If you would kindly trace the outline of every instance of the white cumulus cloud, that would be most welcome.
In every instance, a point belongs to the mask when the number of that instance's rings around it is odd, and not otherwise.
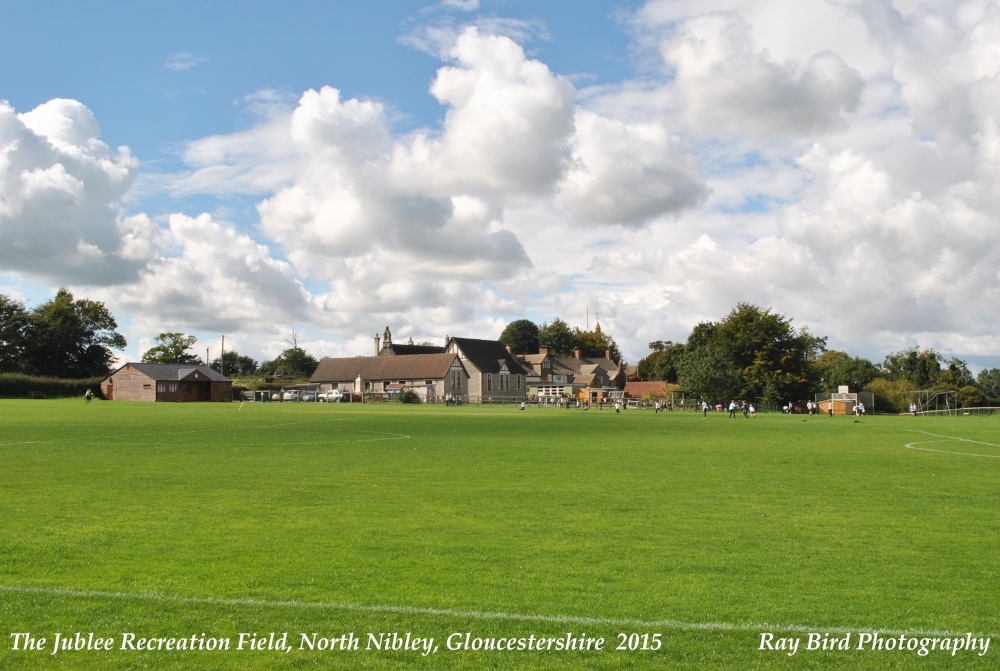
[[[143,263],[134,244],[123,250],[123,233],[131,228],[122,218],[122,202],[135,177],[138,165],[126,147],[114,151],[100,140],[100,130],[94,115],[82,104],[74,100],[55,99],[19,116],[5,101],[0,101],[0,267],[58,283],[85,282],[92,284],[110,284],[134,279]]]

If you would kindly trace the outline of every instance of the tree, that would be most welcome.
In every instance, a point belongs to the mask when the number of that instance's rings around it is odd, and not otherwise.
[[[318,361],[299,347],[295,346],[285,350],[275,359],[261,364],[259,371],[266,375],[285,378],[309,378],[318,366]]]
[[[112,349],[123,350],[127,345],[126,338],[116,331],[118,324],[103,303],[84,299],[76,300],[68,290],[61,288],[53,299],[35,308],[27,314],[26,335],[24,350],[25,372],[35,375],[74,378],[100,377],[109,373],[115,359]]]
[[[936,382],[938,386],[946,387],[954,387],[958,389],[975,386],[975,378],[968,368],[967,363],[954,357],[944,363]]]
[[[896,412],[903,412],[914,399],[913,392],[918,391],[914,384],[908,379],[891,380],[885,377],[880,377],[867,385],[865,391],[872,393],[875,398],[875,404],[881,411]]]
[[[988,400],[992,402],[997,402],[1000,398],[1000,368],[982,369],[978,374],[976,380],[978,386]]]
[[[245,376],[252,375],[258,371],[258,362],[254,359],[248,356],[244,356],[235,351],[227,351],[221,357],[217,357],[210,365],[211,368],[228,376]]]
[[[581,356],[598,358],[604,357],[610,353],[610,358],[616,362],[621,360],[621,354],[615,341],[607,334],[602,331],[598,323],[594,331],[582,331],[577,328],[574,332],[574,338],[573,349],[581,351]]]
[[[739,378],[739,387],[735,397],[775,403],[790,399],[800,399],[811,395],[819,382],[813,364],[825,347],[826,339],[812,336],[807,329],[795,330],[789,320],[764,308],[740,302],[719,324],[703,323],[696,326],[687,344],[683,361],[692,356],[690,361],[699,362],[707,358],[694,355],[701,349],[712,348],[710,360],[723,359],[735,370]],[[683,371],[679,370],[679,379],[685,378]]]
[[[976,386],[969,385],[961,387],[957,391],[957,398],[959,406],[964,408],[977,407],[983,405],[985,398],[983,392]]]
[[[23,369],[28,321],[26,309],[22,302],[0,294],[0,372],[19,372]]]
[[[817,359],[814,367],[822,383],[822,389],[832,392],[837,390],[839,386],[845,385],[855,392],[863,390],[873,381],[881,375],[879,368],[869,360],[859,357],[852,357],[845,352],[830,350],[820,355]]]
[[[912,347],[905,350],[887,355],[882,365],[883,374],[890,380],[905,380],[909,382],[917,389],[928,389],[934,386],[941,373],[941,357],[934,349],[922,350],[917,347]]]
[[[572,357],[575,346],[575,335],[566,322],[557,317],[551,324],[543,323],[539,330],[539,348],[547,348],[550,355],[557,357]]]
[[[648,344],[652,352],[645,358],[639,361],[637,368],[637,376],[640,381],[664,381],[672,383],[678,383],[678,376],[677,369],[685,350],[685,344],[676,344],[671,341],[656,341]]]
[[[528,319],[518,319],[507,325],[499,337],[499,341],[504,345],[511,348],[513,354],[536,354],[539,350],[539,327]]]
[[[189,364],[196,365],[202,363],[201,357],[187,351],[197,342],[197,337],[175,332],[159,334],[154,340],[158,344],[146,351],[140,359],[144,363],[179,364]]]
[[[727,352],[718,344],[710,343],[705,346],[685,352],[680,360],[678,370],[678,381],[682,389],[687,393],[707,400],[719,402],[740,397],[740,373],[733,364]]]

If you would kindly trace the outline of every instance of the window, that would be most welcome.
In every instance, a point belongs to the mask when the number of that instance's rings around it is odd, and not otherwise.
[[[166,391],[166,384],[161,382],[157,384],[157,392],[160,393],[165,393]]]
[[[519,393],[522,389],[522,377],[521,375],[517,375],[516,378],[517,390]]]
[[[176,393],[178,389],[178,385],[175,383],[171,383],[169,386],[169,392],[172,393]]]
[[[434,381],[432,380],[425,380],[425,385],[428,386],[432,386],[434,383]]]
[[[487,374],[487,391],[492,391],[492,374]]]

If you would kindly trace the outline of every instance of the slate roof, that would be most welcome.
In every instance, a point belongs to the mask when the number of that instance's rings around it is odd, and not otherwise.
[[[583,357],[578,359],[575,357],[564,358],[560,357],[550,357],[552,361],[554,374],[592,374],[596,372],[595,367],[600,368],[613,377],[615,373],[619,370],[619,365],[610,358],[602,357]]]
[[[350,358],[323,358],[309,380],[314,383],[339,383],[354,382],[359,376],[364,380],[397,380],[442,379],[446,378],[457,355],[452,353],[437,353],[433,354],[417,354],[405,356],[354,357]]]
[[[393,344],[382,349],[379,354],[381,356],[398,355],[396,356],[405,356],[425,354],[439,354],[445,352],[445,348],[441,346],[423,345]]]
[[[452,337],[449,342],[455,344],[462,352],[470,363],[481,373],[499,373],[502,363],[506,363],[508,371],[513,374],[528,375],[534,373],[531,369],[524,366],[509,352],[503,344],[495,340],[486,340]]]
[[[127,367],[137,370],[153,380],[160,381],[179,381],[188,378],[192,373],[196,372],[213,382],[231,382],[230,379],[206,365],[178,364],[134,363],[127,363],[112,373],[109,377]]]

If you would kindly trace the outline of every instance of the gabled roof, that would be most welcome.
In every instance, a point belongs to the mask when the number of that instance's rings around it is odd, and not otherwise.
[[[388,380],[445,379],[458,356],[453,353],[438,353],[436,354],[416,354],[404,356],[392,356],[337,358],[323,358],[309,381],[314,383],[327,382],[343,383],[354,382],[359,376],[364,380]]]
[[[573,357],[562,358],[550,357],[553,362],[553,373],[566,373],[573,374],[592,373],[596,372],[594,366],[601,368],[612,377],[620,370],[620,365],[609,358],[603,357],[583,357],[579,358]]]
[[[389,356],[393,355],[402,356],[407,356],[425,354],[437,354],[444,353],[446,349],[442,346],[424,345],[396,344],[392,344],[384,348],[379,352],[379,356]]]
[[[110,378],[122,370],[128,368],[136,370],[156,381],[177,381],[194,379],[195,373],[213,382],[231,382],[230,379],[206,365],[178,364],[132,363],[127,363],[109,375]]]
[[[495,340],[485,340],[453,337],[449,341],[449,345],[454,344],[471,364],[479,371],[483,373],[497,373],[501,371],[500,364],[501,360],[506,363],[508,371],[514,374],[528,375],[533,371],[526,369],[506,348],[503,344]]]

